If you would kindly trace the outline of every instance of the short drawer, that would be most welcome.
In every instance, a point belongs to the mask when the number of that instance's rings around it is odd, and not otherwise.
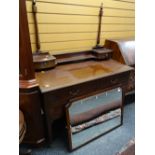
[[[100,90],[98,89],[103,89],[117,86],[121,86],[126,82],[127,84],[129,77],[129,72],[125,72],[127,73],[123,73],[110,76],[103,79],[98,80],[97,83],[97,89]]]
[[[96,81],[96,80],[92,81],[87,82],[72,86],[69,93],[70,97],[70,99],[77,97],[81,97],[89,94],[95,92],[97,88]]]
[[[121,84],[125,82],[126,81],[127,82],[129,78],[129,72],[124,73],[115,75],[114,75],[110,77],[108,78],[110,79],[107,79],[108,84],[110,85]]]

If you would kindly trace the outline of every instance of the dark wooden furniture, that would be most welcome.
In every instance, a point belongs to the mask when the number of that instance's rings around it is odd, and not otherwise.
[[[112,52],[114,52],[110,49],[104,48],[103,47],[101,48],[95,49],[87,51],[82,51],[74,53],[75,52],[71,53],[67,53],[58,55],[54,55],[56,58],[57,65],[64,64],[73,63],[82,61],[93,60],[106,60],[112,58]]]
[[[45,114],[46,126],[48,140],[52,142],[52,125],[54,121],[64,116],[65,112],[65,105],[69,103],[70,100],[72,100],[101,92],[118,87],[121,87],[123,92],[129,79],[129,75],[133,69],[131,67],[121,64],[114,60],[96,61],[96,56],[92,54],[92,51],[83,52],[76,54],[68,54],[60,55],[56,56],[57,65],[55,69],[35,73],[32,58],[32,53],[29,34],[27,18],[25,0],[19,0],[19,13],[20,17],[19,26],[20,36],[19,49],[19,66],[20,70],[19,77],[20,78],[19,83],[20,88],[19,93],[19,109],[23,112],[25,119],[27,127],[27,131],[24,140],[25,143],[34,144],[40,144],[45,141],[44,123],[43,118],[44,117],[41,113],[42,110]],[[76,63],[74,62],[79,61]]]
[[[38,82],[41,93],[46,119],[47,129],[49,141],[52,141],[52,125],[54,121],[62,117],[65,113],[64,111],[65,105],[69,103],[69,101],[75,98],[80,98],[86,96],[91,95],[107,90],[118,87],[124,89],[129,79],[129,75],[132,70],[132,68],[128,66],[120,64],[114,60],[110,59],[105,61],[98,61],[92,60],[75,63],[66,64],[62,65],[58,65],[55,69],[41,72],[36,72],[36,78]]]
[[[35,78],[35,74],[33,66],[32,57],[32,53],[31,49],[29,33],[28,26],[25,0],[19,0],[19,71],[20,69],[19,78],[19,108],[23,113],[25,118],[26,126],[26,133],[24,138],[23,143],[27,143],[35,145],[43,143],[45,140],[43,117],[41,114],[41,101],[39,89],[38,84]]]
[[[33,0],[32,3],[32,10],[34,23],[35,35],[36,48],[36,52],[34,54],[33,52],[33,57],[34,69],[37,70],[42,70],[52,68],[56,65],[55,59],[56,58],[49,53],[50,52],[41,51],[41,47],[39,34],[38,29],[37,11],[37,9],[36,0]]]
[[[108,48],[112,49],[113,51],[112,57],[113,59],[118,61],[123,64],[125,64],[132,67],[135,67],[135,42],[133,38],[129,38],[131,39],[109,39],[105,41],[105,47]],[[133,70],[130,75],[130,79],[128,84],[126,88],[126,94],[130,94],[134,92],[135,88],[135,70]]]

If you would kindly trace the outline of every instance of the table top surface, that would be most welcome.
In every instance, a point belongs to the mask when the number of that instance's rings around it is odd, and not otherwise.
[[[58,66],[54,69],[53,69],[46,71],[36,72],[36,78],[39,84],[40,89],[42,93],[48,92],[54,90],[70,86],[82,83],[93,80],[106,77],[125,72],[132,70],[133,68],[130,67],[126,65],[121,64],[118,62],[114,60],[110,59],[111,60],[101,61],[86,61],[77,63],[62,65]]]

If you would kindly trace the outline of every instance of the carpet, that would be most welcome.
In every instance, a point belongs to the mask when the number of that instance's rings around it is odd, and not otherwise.
[[[31,148],[32,150],[31,155],[116,155],[121,149],[123,147],[132,139],[134,139],[135,135],[135,105],[133,101],[132,103],[125,105],[124,112],[124,118],[123,125],[105,135],[104,135],[99,138],[80,148],[72,152],[69,152],[68,149],[68,143],[66,142],[66,138],[64,133],[62,132],[61,131],[50,146],[48,145],[45,146],[40,148]],[[26,148],[22,148],[20,149],[24,149]]]

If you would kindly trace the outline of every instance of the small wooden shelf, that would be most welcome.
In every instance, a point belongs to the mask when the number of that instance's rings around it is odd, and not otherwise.
[[[86,55],[78,55],[73,57],[63,58],[59,58],[57,61],[58,64],[62,63],[60,64],[65,63],[66,63],[78,61],[82,61],[90,59],[94,59],[96,57],[93,55],[90,54]]]

